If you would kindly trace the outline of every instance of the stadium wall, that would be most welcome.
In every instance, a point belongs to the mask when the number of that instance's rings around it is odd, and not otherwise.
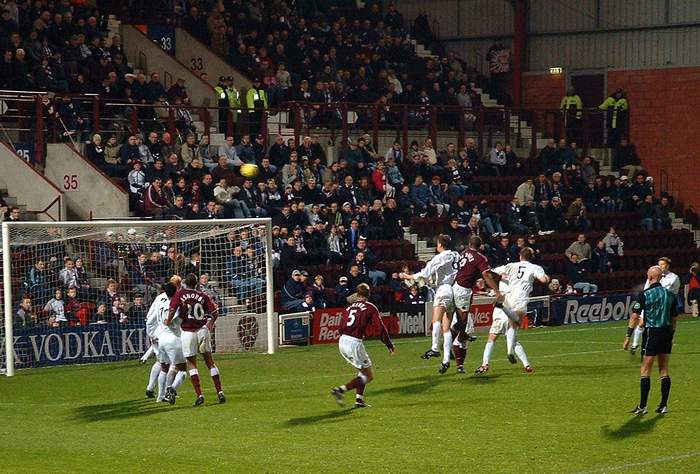
[[[112,182],[110,178],[67,144],[49,144],[47,148],[45,175],[55,186],[63,190],[69,219],[88,220],[94,218],[123,218],[129,215],[128,193]]]
[[[630,102],[630,139],[636,146],[645,167],[657,180],[663,168],[677,185],[677,198],[686,206],[691,205],[700,210],[700,196],[697,192],[697,184],[700,180],[700,168],[697,164],[699,158],[692,153],[700,148],[700,124],[696,119],[700,104],[700,92],[697,87],[700,77],[700,66],[684,68],[626,69],[608,70],[607,75],[608,92],[623,87]],[[564,75],[553,75],[546,73],[528,73],[523,76],[524,108],[557,108],[566,88],[566,79]],[[657,182],[657,190],[662,184]]]
[[[64,194],[61,190],[18,155],[4,143],[0,143],[0,167],[2,171],[0,175],[0,187],[7,189],[9,195],[18,199],[18,203],[25,205],[29,211],[42,211],[46,208],[46,212],[38,213],[36,219],[45,221],[66,219],[66,203]]]

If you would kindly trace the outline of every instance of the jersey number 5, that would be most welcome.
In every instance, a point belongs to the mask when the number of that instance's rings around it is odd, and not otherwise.
[[[516,278],[519,279],[523,277],[525,268],[524,266],[519,266],[518,268],[518,272]]]
[[[193,304],[188,304],[188,309],[187,314],[190,319],[200,320],[204,319],[205,314],[203,306],[199,303]]]
[[[349,327],[353,325],[356,319],[356,315],[355,315],[357,311],[356,309],[352,309],[354,310],[350,310],[348,314],[348,321],[346,325],[347,326]]]

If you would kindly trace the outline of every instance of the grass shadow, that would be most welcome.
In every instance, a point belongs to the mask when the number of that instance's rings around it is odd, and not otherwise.
[[[494,374],[490,374],[481,374],[477,375],[475,374],[464,378],[465,382],[476,384],[484,384],[494,382],[500,382],[500,378],[505,374],[500,373]]]
[[[341,410],[335,410],[321,414],[304,417],[292,418],[283,423],[287,426],[299,426],[323,422],[332,422],[337,421],[353,412],[353,407]]]
[[[413,378],[402,379],[398,382],[414,382],[398,386],[390,387],[371,391],[372,395],[392,393],[397,393],[407,395],[414,395],[423,393],[436,386],[452,379],[450,376],[427,376],[411,377]]]
[[[615,429],[611,429],[608,425],[603,426],[601,429],[602,434],[605,438],[613,440],[620,440],[644,434],[653,430],[656,424],[664,416],[657,416],[650,418],[646,418],[639,416],[634,416],[619,427]]]
[[[166,403],[157,404],[151,399],[138,399],[136,400],[128,400],[120,402],[80,406],[76,408],[73,415],[73,419],[86,422],[96,422],[101,421],[126,419],[154,415],[163,412],[166,407],[170,411],[185,408],[184,406],[170,407]]]

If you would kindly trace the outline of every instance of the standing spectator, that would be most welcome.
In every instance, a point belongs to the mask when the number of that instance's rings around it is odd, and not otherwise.
[[[627,134],[628,114],[629,104],[624,94],[623,90],[619,88],[600,105],[599,109],[607,111],[606,124],[607,122],[607,144],[608,148],[615,148],[620,141],[621,136]]]
[[[587,219],[587,210],[582,198],[578,195],[574,200],[569,207],[566,214],[566,218],[572,231],[586,231],[589,227],[589,223]]]
[[[262,115],[268,109],[268,102],[265,90],[262,88],[260,79],[255,77],[246,95],[246,104],[249,116],[249,133],[256,136],[260,131]]]
[[[605,246],[605,249],[611,263],[612,272],[619,270],[619,258],[624,255],[623,246],[624,248],[624,243],[617,233],[615,227],[611,226],[607,234],[602,240]]]
[[[503,146],[500,142],[496,142],[494,148],[491,149],[489,153],[489,159],[488,163],[492,171],[492,175],[497,176],[504,176],[506,173],[507,158]]]
[[[593,250],[592,262],[593,262],[592,269],[593,267],[593,272],[603,273],[607,273],[613,271],[613,270],[609,254],[607,252],[605,247],[605,243],[603,240],[599,240]]]
[[[507,210],[507,219],[510,227],[510,231],[514,233],[521,234],[529,234],[529,228],[524,224],[523,219],[522,212],[519,201],[518,197],[514,197],[511,202]]]

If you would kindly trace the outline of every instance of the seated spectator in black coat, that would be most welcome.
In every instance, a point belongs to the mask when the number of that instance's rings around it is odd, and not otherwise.
[[[351,290],[351,294],[355,292],[358,285],[362,283],[370,285],[370,280],[365,274],[361,273],[360,267],[356,264],[351,264],[347,275],[348,281],[348,285]]]
[[[502,237],[499,242],[499,244],[493,248],[492,254],[494,259],[493,266],[499,266],[504,265],[513,261],[511,256],[510,249],[510,240],[506,237]]]
[[[300,263],[297,251],[297,248],[294,236],[288,236],[286,242],[282,247],[280,254],[280,267],[285,269],[292,268]]]
[[[341,276],[339,279],[339,284],[335,288],[336,296],[336,300],[335,304],[339,307],[344,307],[348,305],[347,297],[354,293],[348,284],[348,276]]]
[[[304,302],[304,297],[305,289],[301,281],[301,272],[298,270],[293,270],[290,279],[285,284],[281,291],[280,302],[280,306],[284,312],[290,312],[303,311],[302,303]]]
[[[566,270],[567,277],[573,285],[573,288],[584,293],[595,293],[598,291],[598,287],[593,283],[590,274],[589,265],[589,261],[579,261],[578,254],[571,254],[567,263]]]
[[[410,288],[409,291],[404,294],[402,298],[401,303],[408,304],[425,304],[426,300],[423,294],[421,294],[419,286],[417,284],[413,284]]]

